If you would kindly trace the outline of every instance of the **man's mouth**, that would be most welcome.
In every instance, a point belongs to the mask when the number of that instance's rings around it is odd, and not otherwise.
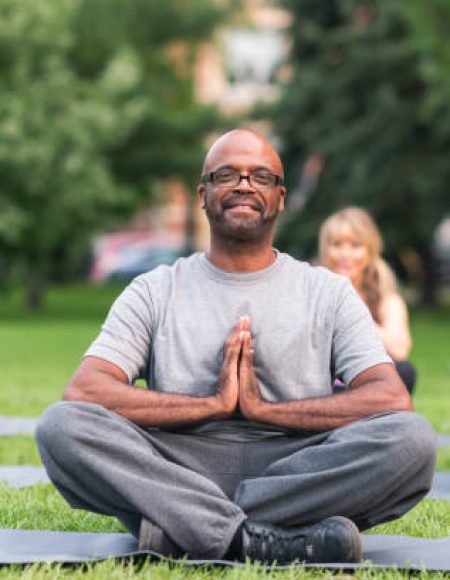
[[[257,212],[262,213],[263,209],[259,203],[255,201],[251,201],[243,199],[242,200],[237,199],[230,201],[226,202],[222,205],[224,210],[237,210],[247,212]]]
[[[247,204],[233,204],[235,205],[227,206],[225,209],[228,211],[239,211],[247,213],[251,213],[258,212],[259,214],[259,209],[251,205]]]

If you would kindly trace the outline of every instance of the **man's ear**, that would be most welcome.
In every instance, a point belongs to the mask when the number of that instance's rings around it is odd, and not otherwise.
[[[285,204],[286,188],[283,186],[281,186],[280,189],[280,197],[278,210],[281,212],[284,210]]]
[[[200,202],[200,207],[203,209],[205,209],[206,205],[206,199],[205,201],[206,193],[206,189],[204,185],[205,184],[200,184],[197,188],[197,194],[199,198]]]

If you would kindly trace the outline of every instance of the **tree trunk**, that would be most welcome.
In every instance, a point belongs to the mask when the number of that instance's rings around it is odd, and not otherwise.
[[[35,311],[41,308],[43,304],[45,286],[44,279],[43,275],[39,272],[29,272],[28,284],[26,289],[25,298],[25,309],[29,311]]]
[[[438,304],[438,278],[435,258],[431,246],[428,244],[424,243],[416,246],[416,250],[420,257],[421,261],[423,276],[421,283],[421,289],[420,301],[422,305],[435,308]]]

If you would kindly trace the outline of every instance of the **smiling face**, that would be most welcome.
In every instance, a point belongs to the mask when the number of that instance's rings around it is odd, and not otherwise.
[[[361,283],[364,271],[370,263],[371,259],[368,247],[362,241],[357,239],[344,229],[342,233],[334,235],[328,241],[325,247],[324,261],[326,266],[335,272],[349,278],[352,282],[354,286],[359,287]]]
[[[382,243],[378,229],[369,214],[360,208],[350,207],[339,211],[328,218],[321,226],[319,240],[319,250],[321,263],[336,273],[347,276],[356,288],[360,290],[363,279],[369,268],[381,255]]]
[[[258,178],[251,183],[243,177],[237,185],[229,186],[225,179],[214,182],[207,181],[198,186],[198,193],[208,218],[213,235],[236,240],[253,240],[272,234],[276,217],[284,207],[285,187],[276,184],[272,187],[258,186]],[[226,134],[217,141],[210,150],[205,160],[203,171],[204,176],[220,171],[224,173],[234,171],[244,176],[257,172],[261,175],[268,172],[279,177],[283,177],[283,168],[280,160],[270,143],[255,133],[245,130],[237,130]]]

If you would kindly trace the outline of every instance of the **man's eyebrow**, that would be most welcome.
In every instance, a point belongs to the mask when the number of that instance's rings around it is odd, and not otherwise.
[[[266,166],[254,166],[256,167],[251,167],[250,170],[251,172],[264,171],[270,172],[275,174],[273,170],[270,168]],[[237,167],[232,165],[223,165],[213,170],[215,171],[212,172],[217,172],[217,171],[225,169],[229,169],[235,171],[239,171],[241,170]]]
[[[221,165],[212,172],[214,172],[225,169],[237,170],[237,168],[231,165]]]

